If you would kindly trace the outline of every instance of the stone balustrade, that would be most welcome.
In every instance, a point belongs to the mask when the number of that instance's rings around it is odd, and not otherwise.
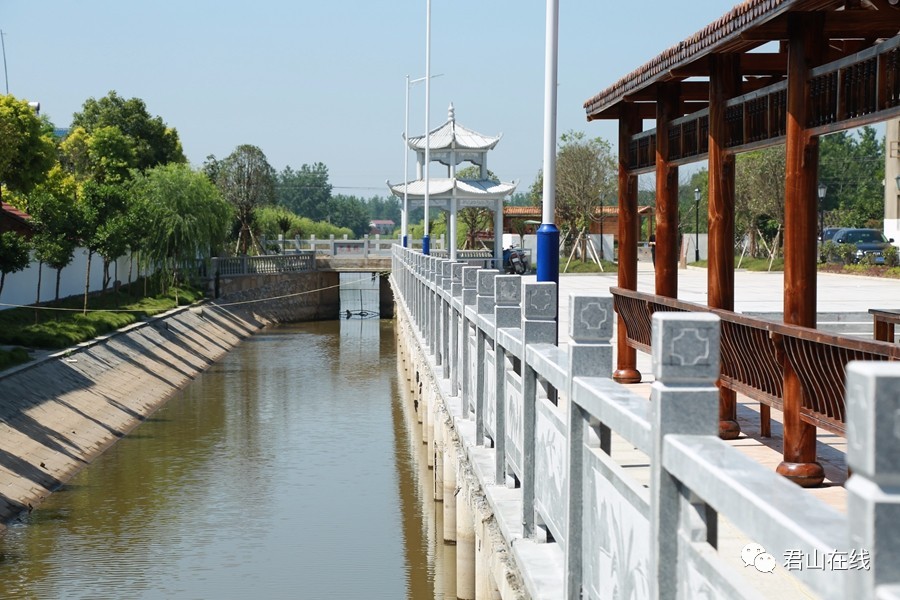
[[[444,464],[442,479],[458,482],[453,501],[444,491],[444,511],[453,510],[457,535],[457,595],[461,598],[648,598],[757,597],[765,594],[766,577],[786,576],[822,598],[899,598],[900,592],[900,365],[851,362],[847,377],[848,463],[853,473],[847,484],[847,513],[840,513],[718,438],[719,317],[707,313],[655,313],[652,321],[654,381],[650,401],[612,381],[613,297],[573,296],[569,303],[570,342],[563,349],[557,345],[557,286],[424,255],[395,245],[391,275],[396,298],[399,335],[415,370],[417,408],[434,454],[435,473]],[[720,523],[726,523],[747,540],[737,557],[720,550]],[[492,544],[485,524],[492,524],[503,544]],[[478,550],[470,552],[467,545],[474,539]]]

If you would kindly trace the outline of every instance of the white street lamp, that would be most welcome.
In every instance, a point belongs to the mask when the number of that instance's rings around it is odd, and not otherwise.
[[[409,178],[408,173],[408,147],[407,147],[409,135],[409,90],[412,85],[426,80],[425,76],[410,80],[409,75],[406,75],[405,102],[405,124],[403,144],[404,148],[403,158],[404,166],[404,191],[402,215],[401,230],[401,239],[403,248],[408,246],[408,192],[407,190]],[[444,74],[437,74],[430,77],[434,78],[442,76]]]
[[[423,255],[430,255],[430,238],[429,215],[430,188],[430,101],[431,59],[430,55],[431,37],[431,0],[427,0],[426,17],[426,60],[425,83],[425,131],[424,176],[425,180],[424,201],[424,218]]]

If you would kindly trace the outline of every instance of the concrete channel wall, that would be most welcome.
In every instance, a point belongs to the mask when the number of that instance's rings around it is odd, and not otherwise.
[[[242,340],[264,326],[269,321],[246,310],[220,308],[208,303],[191,307],[183,307],[73,348],[0,374],[0,522],[5,523],[23,511],[29,510],[165,403],[173,394]]]
[[[900,598],[900,392],[900,365],[854,362],[847,369],[847,461],[853,473],[846,485],[848,513],[842,514],[717,438],[720,321],[716,315],[660,312],[653,315],[653,390],[649,401],[611,380],[613,307],[610,296],[573,296],[569,302],[570,341],[565,348],[557,346],[555,286],[394,248],[393,273],[400,354],[428,450],[435,499],[442,502],[445,542],[456,542],[456,595],[462,599],[702,598],[796,597],[797,588],[767,589],[776,567],[814,598]],[[740,530],[743,547],[730,547],[720,528]]]

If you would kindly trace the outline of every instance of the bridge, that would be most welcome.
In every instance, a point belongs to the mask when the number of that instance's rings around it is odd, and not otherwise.
[[[847,368],[845,391],[847,463],[852,474],[844,486],[846,508],[843,512],[757,462],[719,436],[719,388],[724,322],[720,314],[657,309],[650,318],[653,381],[649,398],[613,380],[613,299],[612,295],[559,297],[558,285],[456,263],[395,246],[391,278],[396,300],[398,338],[433,468],[435,497],[443,502],[444,539],[456,543],[458,598],[754,597],[795,597],[799,590],[823,598],[900,598],[900,478],[898,420],[899,367],[888,362],[853,362]],[[567,326],[566,335],[558,336],[558,326]],[[557,319],[557,306],[568,308]]]

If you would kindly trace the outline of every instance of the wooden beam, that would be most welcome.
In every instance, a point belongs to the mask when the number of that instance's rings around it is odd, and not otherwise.
[[[784,323],[815,328],[816,322],[817,262],[817,197],[818,139],[805,129],[809,110],[809,66],[819,63],[828,43],[823,34],[824,15],[792,14],[789,18],[789,64],[787,88],[785,215]],[[803,385],[789,362],[784,361],[783,412],[784,437],[783,458],[776,471],[804,487],[818,486],[824,479],[824,470],[816,460],[816,428],[802,420],[801,409],[805,405]]]
[[[670,164],[669,124],[672,119],[681,116],[680,99],[682,91],[678,89],[688,82],[680,84],[672,83],[658,86],[658,94],[656,124],[656,225],[654,258],[656,294],[677,299],[678,280],[678,167]]]
[[[639,223],[637,209],[637,176],[629,171],[629,150],[631,137],[642,129],[641,121],[634,104],[623,104],[619,121],[618,160],[618,214],[619,260],[617,278],[618,286],[630,290],[637,290],[637,251]],[[617,345],[617,366],[612,378],[619,383],[639,383],[642,376],[636,367],[636,350],[628,345],[627,328],[622,318],[618,316]]]
[[[727,131],[725,116],[726,109],[725,101],[737,95],[740,88],[740,55],[728,54],[716,54],[709,58],[710,70],[709,139],[708,163],[709,169],[708,202],[708,306],[734,311],[734,273],[735,157],[726,151]],[[719,435],[724,439],[733,439],[739,436],[740,430],[736,413],[736,395],[733,391],[721,386],[719,409]]]
[[[825,39],[864,38],[882,38],[893,37],[900,29],[900,10],[858,10],[856,11],[809,12],[792,12],[786,17],[773,20],[739,34],[742,39],[750,41],[788,40],[788,17],[821,19],[825,14],[824,33]]]

